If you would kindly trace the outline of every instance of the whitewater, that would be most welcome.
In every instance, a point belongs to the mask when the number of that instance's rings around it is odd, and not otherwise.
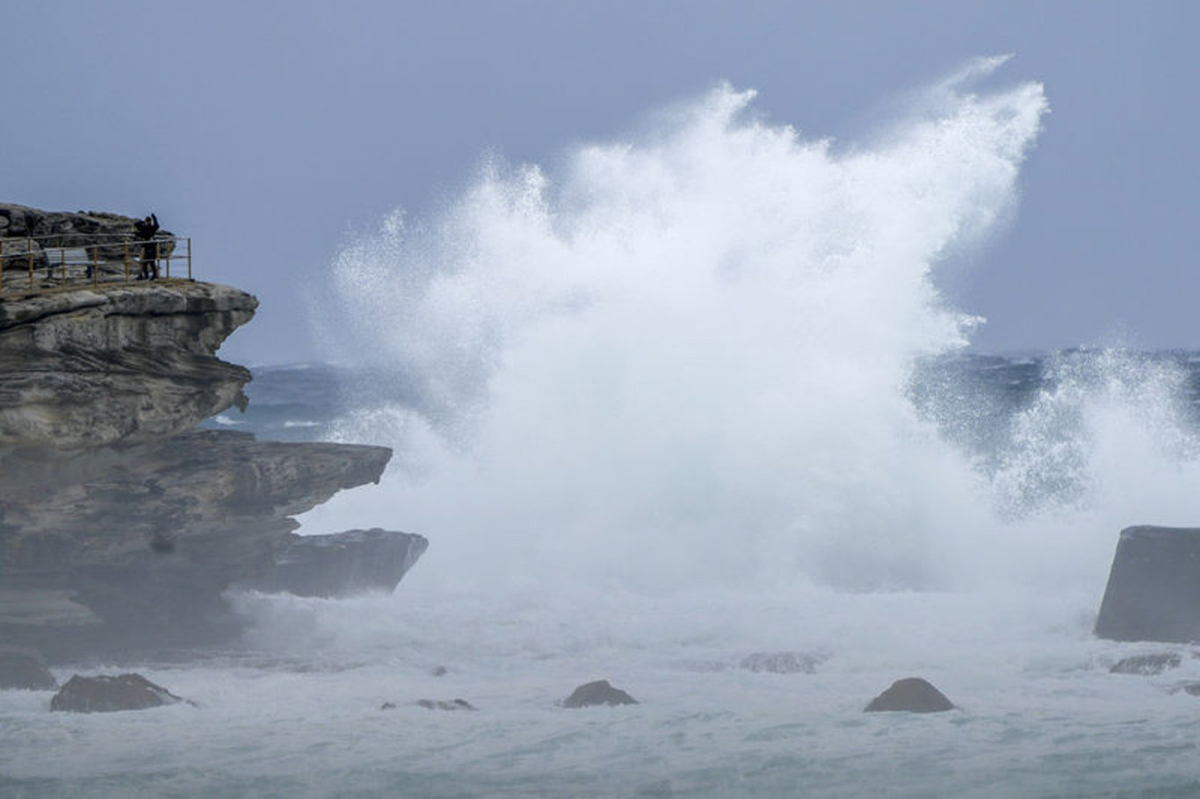
[[[1195,406],[1200,360],[1190,354],[1092,350],[987,358],[967,349],[981,320],[947,301],[938,280],[1019,222],[1020,175],[1049,111],[1040,83],[999,84],[1000,58],[980,60],[909,97],[905,115],[855,143],[818,138],[757,114],[752,93],[724,85],[658,112],[615,141],[574,146],[547,168],[486,158],[466,188],[423,217],[399,210],[343,247],[312,310],[332,367],[266,370],[248,416],[225,413],[217,424],[393,447],[394,458],[380,485],[347,492],[302,518],[304,534],[383,525],[426,535],[431,547],[392,595],[333,601],[242,594],[234,598],[252,627],[238,648],[55,668],[57,676],[132,668],[200,705],[92,716],[47,713],[48,695],[0,691],[0,796],[1192,796],[1200,794],[1200,700],[1173,689],[1200,674],[1189,648],[1101,641],[1091,634],[1119,530],[1133,524],[1195,526],[1200,518],[1200,427]],[[959,707],[942,714],[863,714],[865,704],[895,679],[926,677]],[[605,678],[640,700],[637,706],[568,710],[556,705],[579,684]],[[1122,656],[1179,650],[1184,665],[1158,677],[1109,674]],[[760,673],[741,666],[752,653],[799,653],[816,664],[812,673]],[[429,711],[415,702],[465,698],[477,711]]]

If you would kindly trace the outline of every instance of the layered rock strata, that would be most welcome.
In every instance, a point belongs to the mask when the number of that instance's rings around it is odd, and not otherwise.
[[[214,354],[229,334],[253,317],[258,299],[237,289],[216,284],[184,282],[73,290],[0,301],[0,446],[47,447],[64,450],[159,438],[179,432],[220,411],[247,402],[242,388],[252,377],[247,369],[217,359]]]
[[[124,649],[205,645],[231,636],[239,626],[221,593],[234,582],[267,574],[298,523],[292,517],[326,501],[338,491],[378,480],[392,454],[387,448],[339,444],[258,442],[249,434],[224,431],[195,431],[154,442],[65,453],[43,449],[8,450],[0,459],[0,612],[0,639],[34,646],[53,660]]]
[[[242,626],[223,596],[230,585],[270,574],[299,524],[293,517],[323,503],[338,491],[379,480],[392,453],[388,448],[342,444],[261,442],[246,433],[190,430],[195,424],[234,405],[244,406],[249,370],[217,359],[215,353],[229,334],[252,318],[258,303],[252,295],[227,286],[179,281],[103,285],[28,295],[0,294],[0,643],[35,647],[52,662],[147,649],[186,648],[227,642]],[[133,220],[97,214],[57,215],[0,204],[0,238],[53,232],[84,236],[101,222],[119,227]],[[390,564],[397,580],[424,548],[424,539],[413,537],[398,563]]]

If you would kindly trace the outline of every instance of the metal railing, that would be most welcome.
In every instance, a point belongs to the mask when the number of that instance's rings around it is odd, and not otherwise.
[[[191,237],[163,236],[148,240],[136,240],[125,234],[100,234],[66,233],[46,236],[0,238],[0,298],[74,289],[82,287],[132,283],[143,280],[193,281]],[[176,274],[172,274],[173,263]]]

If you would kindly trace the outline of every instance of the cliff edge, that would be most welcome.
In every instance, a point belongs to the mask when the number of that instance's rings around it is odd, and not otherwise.
[[[52,661],[136,651],[185,648],[230,642],[243,624],[224,597],[230,586],[269,579],[299,524],[294,517],[326,501],[336,492],[379,480],[392,454],[388,448],[348,444],[267,442],[245,433],[191,430],[199,422],[235,405],[245,407],[250,371],[215,357],[229,334],[252,319],[259,302],[254,296],[232,287],[180,279],[132,281],[124,266],[103,280],[63,269],[37,282],[29,276],[10,292],[6,273],[0,294],[0,642],[36,647]],[[61,260],[70,246],[127,248],[91,230],[100,222],[121,226],[132,220],[114,215],[50,213],[0,204],[0,240],[7,253],[16,236],[42,235],[42,227],[52,227]],[[413,555],[392,568],[396,580],[425,547],[421,536],[387,532],[392,547],[409,546]],[[22,238],[29,249],[42,246],[33,238]]]
[[[59,449],[93,447],[123,441],[146,441],[180,432],[234,405],[245,406],[244,386],[252,378],[248,369],[219,360],[214,354],[231,332],[251,320],[259,303],[254,296],[234,288],[216,284],[180,281],[77,289],[5,299],[0,304],[0,446],[52,446]]]

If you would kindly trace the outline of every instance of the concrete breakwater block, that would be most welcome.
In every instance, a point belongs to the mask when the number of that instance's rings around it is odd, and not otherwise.
[[[1121,641],[1200,642],[1200,528],[1178,528],[1151,526],[1134,526],[1121,531],[1094,632],[1098,637]]]

